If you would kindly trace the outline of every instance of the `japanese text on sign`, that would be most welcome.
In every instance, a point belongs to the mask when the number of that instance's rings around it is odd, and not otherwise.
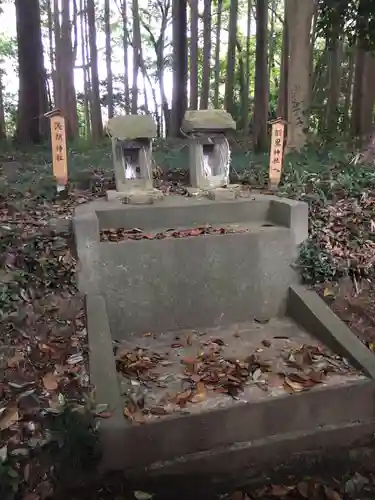
[[[65,130],[65,120],[61,115],[51,117],[50,121],[51,129],[51,137],[53,161],[53,173],[59,184],[66,185],[68,180],[67,171],[66,139]]]
[[[277,121],[272,124],[271,148],[270,155],[269,172],[270,184],[274,186],[278,185],[280,181],[283,161],[284,125],[283,121]]]

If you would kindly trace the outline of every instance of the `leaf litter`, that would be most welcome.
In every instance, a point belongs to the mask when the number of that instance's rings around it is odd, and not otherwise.
[[[229,328],[222,328],[217,336],[210,336],[210,331],[203,334],[196,331],[190,332],[165,334],[161,341],[159,336],[148,335],[143,337],[143,345],[132,349],[131,342],[122,342],[116,352],[116,368],[126,382],[125,386],[124,415],[135,424],[146,423],[153,417],[158,418],[176,413],[195,412],[213,408],[220,399],[228,404],[232,401],[256,397],[253,388],[274,395],[285,393],[292,394],[310,390],[320,385],[328,383],[331,375],[356,376],[356,372],[346,361],[319,345],[311,345],[288,337],[270,340],[264,338],[255,344],[234,336]],[[270,325],[261,325],[257,328],[276,328],[271,320]],[[249,330],[243,337],[249,340],[253,332]]]

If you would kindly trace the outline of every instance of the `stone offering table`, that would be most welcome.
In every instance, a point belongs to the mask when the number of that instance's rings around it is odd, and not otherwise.
[[[184,134],[188,135],[189,143],[189,161],[190,183],[192,188],[191,192],[203,191],[209,198],[222,200],[229,199],[235,199],[239,194],[239,190],[233,186],[228,186],[229,182],[229,176],[230,160],[231,156],[229,144],[226,137],[228,132],[236,129],[236,125],[230,114],[223,110],[213,109],[205,110],[191,110],[186,112],[181,128]]]
[[[116,184],[116,191],[107,191],[107,200],[121,199],[124,203],[137,204],[152,203],[156,199],[162,199],[161,193],[153,187],[152,164],[152,138],[156,137],[156,126],[151,116],[147,115],[128,115],[124,116],[118,116],[110,119],[107,125],[107,129],[112,141],[112,150]]]

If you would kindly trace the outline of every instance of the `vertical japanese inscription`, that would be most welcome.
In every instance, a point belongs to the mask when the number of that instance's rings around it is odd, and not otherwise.
[[[68,181],[67,164],[66,136],[65,133],[65,120],[61,115],[51,116],[50,122],[51,130],[52,160],[53,162],[53,173],[59,185],[66,185]]]
[[[283,163],[283,157],[284,135],[284,130],[285,124],[281,121],[277,121],[272,124],[271,148],[270,155],[269,172],[270,184],[273,186],[277,186],[280,181]]]

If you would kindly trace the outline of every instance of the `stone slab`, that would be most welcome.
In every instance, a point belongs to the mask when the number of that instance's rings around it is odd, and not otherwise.
[[[119,200],[126,204],[142,205],[146,204],[152,204],[157,201],[161,201],[165,198],[162,192],[156,189],[150,189],[148,190],[129,190],[125,192],[121,192],[113,190],[107,190],[106,195],[108,201],[112,201]]]
[[[156,125],[153,119],[150,115],[125,115],[121,116],[117,116],[110,119],[107,124],[107,129],[112,138],[120,140],[153,139],[157,134]]]
[[[375,356],[339,318],[334,313],[315,292],[308,290],[302,286],[294,285],[289,289],[288,310],[290,315],[300,324],[309,331],[312,331],[316,337],[320,339],[329,347],[342,356],[348,359],[353,365],[362,370],[373,379],[375,378]]]
[[[240,192],[239,188],[229,186],[227,187],[217,188],[211,189],[206,192],[209,199],[217,201],[222,201],[235,200],[239,197],[240,193]]]
[[[192,132],[207,131],[218,132],[236,129],[236,124],[231,115],[227,111],[216,109],[209,109],[205,110],[190,110],[186,111],[181,129],[187,134],[194,133]]]

